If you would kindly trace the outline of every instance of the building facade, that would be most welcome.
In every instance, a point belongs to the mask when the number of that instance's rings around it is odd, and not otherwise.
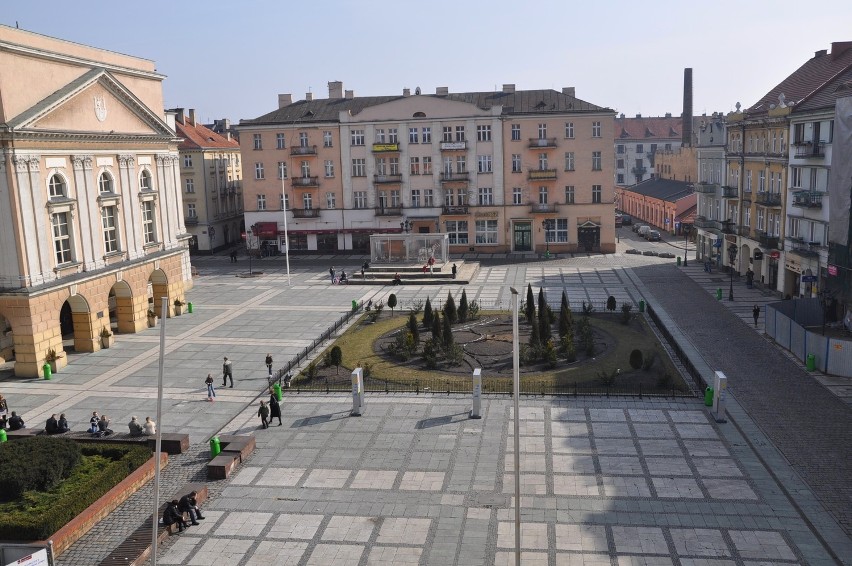
[[[657,176],[656,161],[656,151],[661,150],[670,151],[681,146],[682,140],[682,119],[668,113],[663,117],[642,117],[641,113],[632,118],[626,118],[623,113],[615,119],[614,129],[615,167],[615,184],[619,186],[629,186]]]
[[[41,376],[45,362],[56,356],[55,366],[65,365],[64,348],[86,353],[102,348],[101,331],[131,333],[146,327],[149,307],[159,309],[161,297],[180,300],[192,282],[179,186],[178,141],[162,103],[162,77],[152,62],[0,25],[0,269],[0,328],[3,332],[3,358],[15,360],[15,375],[29,377]]]
[[[633,224],[647,224],[658,230],[667,232],[671,234],[679,234],[683,225],[692,225],[696,206],[696,197],[692,183],[657,178],[647,180],[629,187],[616,187],[618,199],[622,206],[621,210],[633,217]]]
[[[704,115],[697,119],[695,155],[698,182],[694,185],[697,198],[697,215],[694,222],[697,259],[718,261],[725,234],[735,234],[736,224],[729,201],[736,203],[738,199],[738,189],[724,184],[726,168],[725,154],[726,132],[725,116],[721,113],[714,113],[710,116]]]
[[[345,251],[368,253],[370,234],[409,232],[449,234],[450,252],[523,252],[614,251],[612,111],[575,98],[573,89],[518,91],[507,83],[501,92],[451,93],[443,86],[432,96],[404,90],[402,96],[356,97],[339,82],[331,82],[328,99],[293,101],[291,95],[279,95],[279,109],[257,119],[241,121],[239,128],[242,153],[248,172],[244,181],[247,225],[262,245],[283,247],[284,209],[287,213],[290,250]]]
[[[185,225],[192,238],[189,243],[190,253],[210,253],[234,245],[240,241],[243,228],[242,169],[239,143],[227,130],[221,135],[196,122],[195,110],[191,108],[187,114],[180,108],[173,110],[177,134],[182,140],[179,145],[180,159],[180,185],[183,195]]]

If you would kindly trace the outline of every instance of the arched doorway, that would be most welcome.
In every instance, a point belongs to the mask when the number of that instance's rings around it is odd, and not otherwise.
[[[59,319],[64,351],[89,352],[95,351],[95,341],[97,337],[93,330],[92,317],[88,301],[80,295],[75,294],[70,296],[63,304],[60,310]]]
[[[124,281],[117,281],[109,291],[108,302],[109,316],[110,326],[114,332],[125,333],[132,333],[137,331],[134,319],[134,310],[132,290],[129,284]]]
[[[156,269],[150,274],[148,282],[148,309],[154,311],[157,316],[161,316],[162,304],[162,298],[166,296],[167,300],[169,296],[168,280],[164,271],[160,269]],[[168,304],[167,313],[170,318],[172,310]]]

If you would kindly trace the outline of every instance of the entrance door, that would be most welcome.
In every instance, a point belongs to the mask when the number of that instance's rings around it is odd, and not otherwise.
[[[532,234],[531,223],[526,222],[522,223],[514,223],[514,251],[519,252],[523,252],[532,251]]]
[[[578,239],[579,249],[587,252],[598,251],[600,246],[600,227],[580,227],[578,230]]]

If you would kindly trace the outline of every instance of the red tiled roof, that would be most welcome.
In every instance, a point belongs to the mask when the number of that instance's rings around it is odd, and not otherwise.
[[[176,121],[176,130],[178,137],[185,138],[179,145],[179,149],[185,150],[218,148],[239,150],[239,142],[235,139],[229,140],[225,137],[200,124],[192,125],[188,120],[183,123]]]
[[[680,139],[682,130],[682,117],[657,117],[621,118],[619,117],[615,119],[615,127],[614,132],[617,139],[647,140],[662,139]]]

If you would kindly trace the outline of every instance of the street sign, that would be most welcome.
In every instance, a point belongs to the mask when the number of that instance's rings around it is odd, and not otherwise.
[[[718,239],[713,243],[713,247],[717,248],[721,248],[722,246],[722,239]]]
[[[664,222],[666,226],[667,225],[670,223],[670,219],[669,218],[665,218]]]
[[[803,275],[801,278],[802,282],[807,283],[817,282],[818,277],[814,275]]]

